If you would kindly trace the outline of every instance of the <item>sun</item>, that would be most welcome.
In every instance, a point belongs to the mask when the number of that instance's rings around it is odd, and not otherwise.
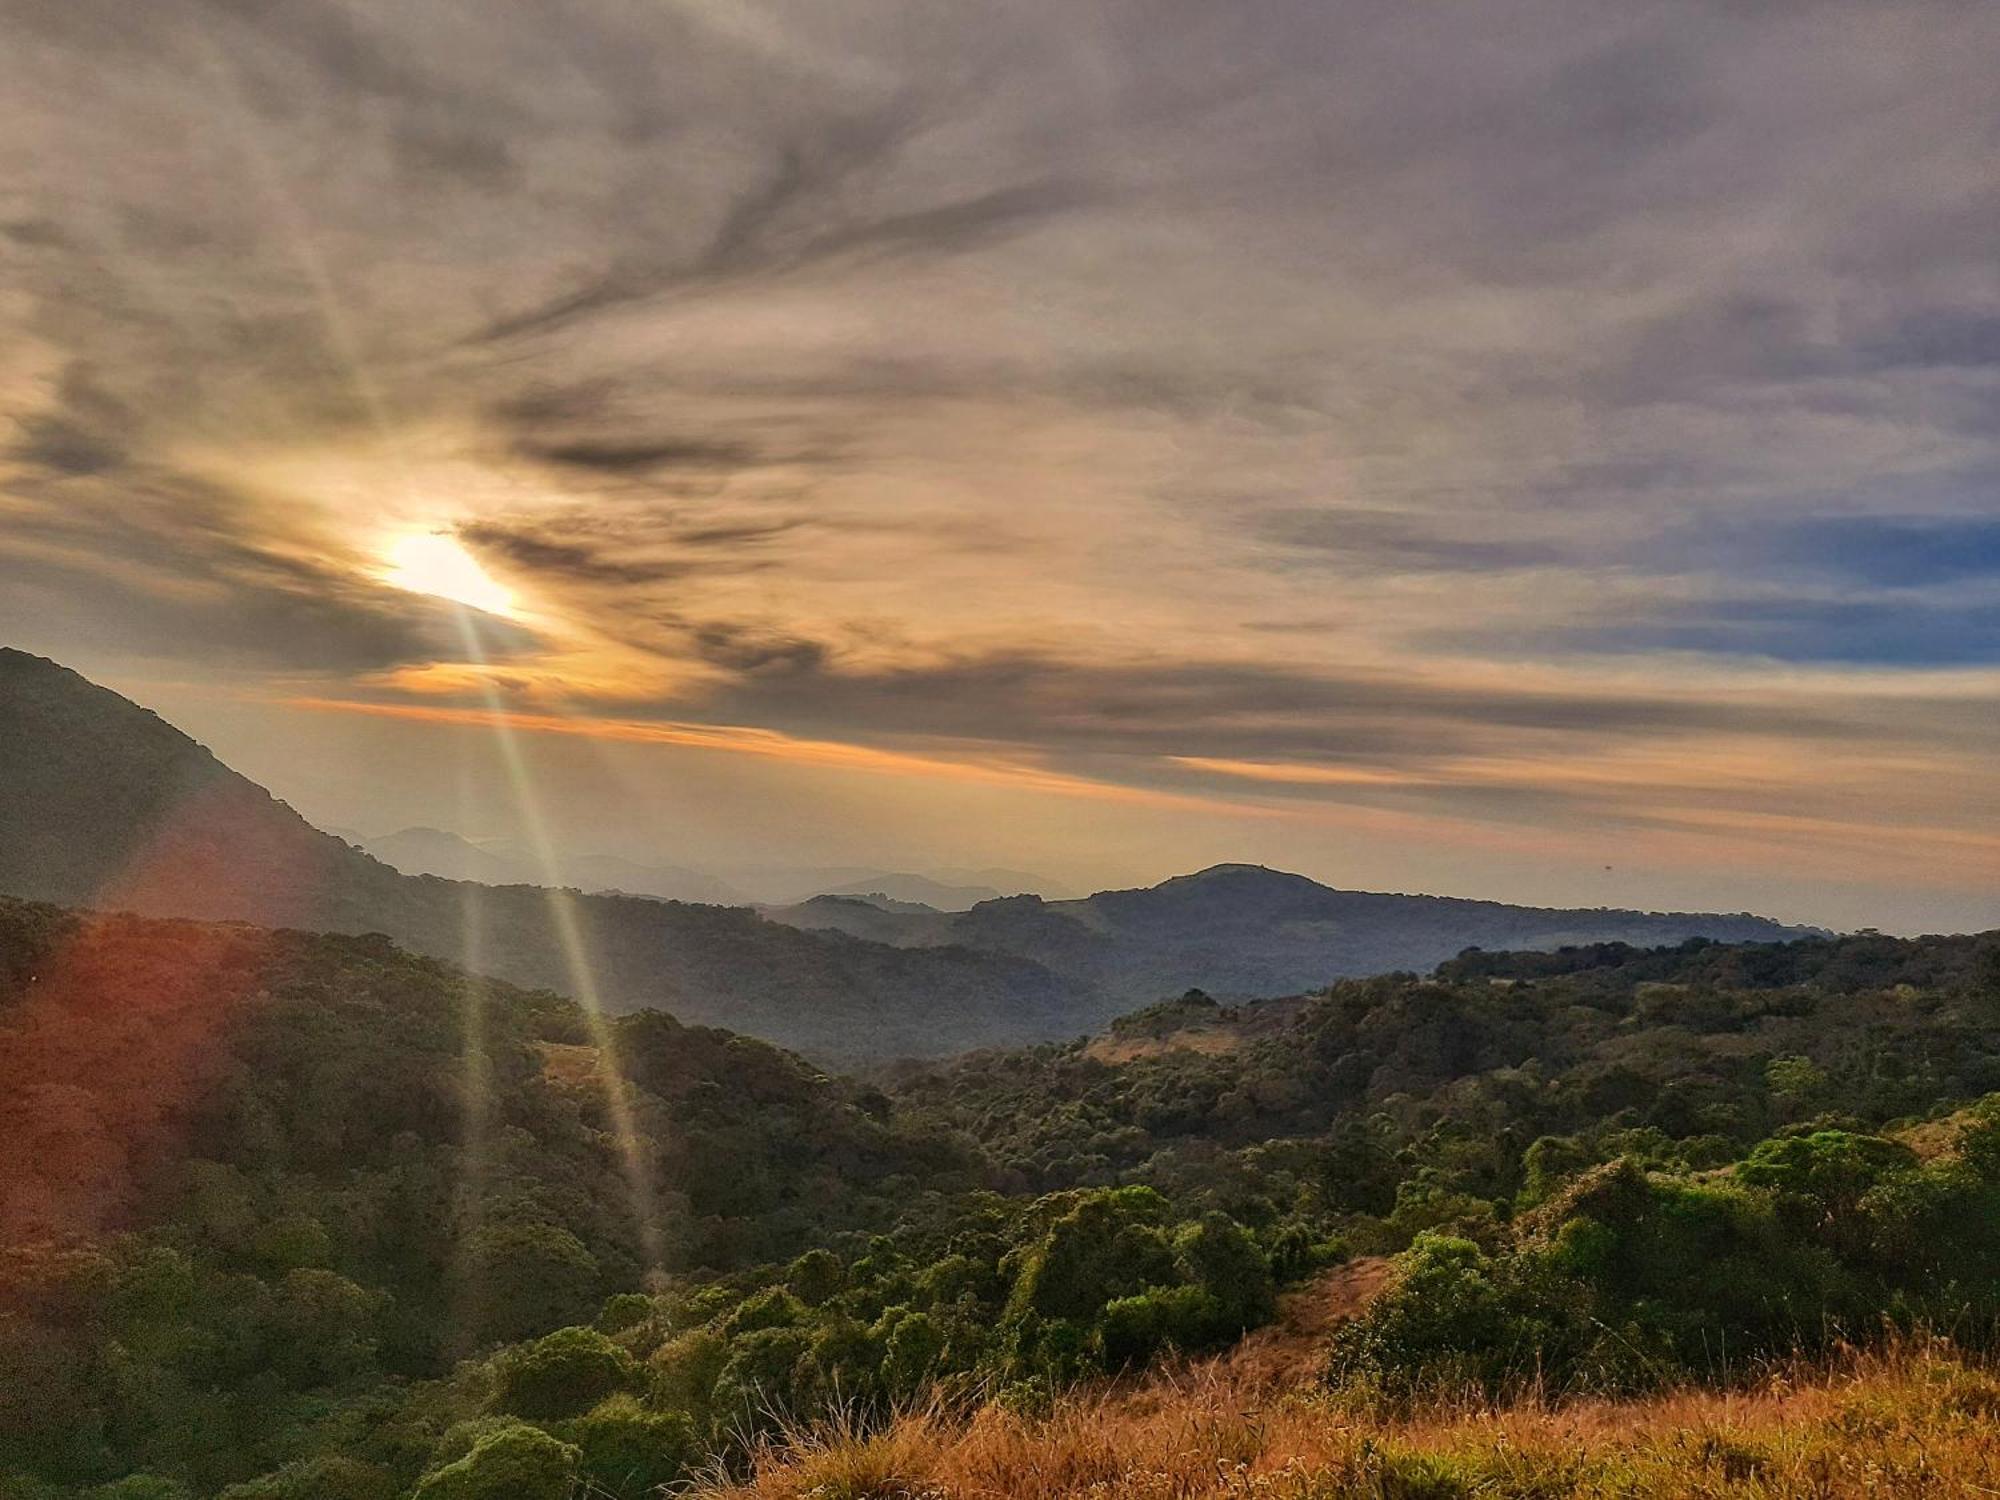
[[[425,532],[405,535],[393,541],[383,552],[385,567],[379,575],[382,582],[411,592],[448,600],[494,615],[511,618],[516,608],[514,596],[509,590],[489,576],[467,549],[447,532]]]

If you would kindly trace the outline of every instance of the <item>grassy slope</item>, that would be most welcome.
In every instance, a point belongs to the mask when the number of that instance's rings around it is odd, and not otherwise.
[[[2000,1407],[2000,1381],[1942,1346],[1912,1345],[1831,1367],[1787,1369],[1729,1392],[1689,1388],[1639,1400],[1430,1408],[1411,1418],[1378,1417],[1346,1409],[1334,1398],[1298,1385],[1273,1394],[1245,1384],[1226,1360],[1138,1386],[1070,1401],[1043,1419],[988,1408],[966,1422],[917,1415],[880,1434],[803,1434],[766,1452],[749,1482],[705,1488],[702,1500],[992,1500],[1474,1500],[1686,1500],[1724,1496],[1776,1500],[2000,1494],[2000,1444],[1992,1436]]]
[[[1281,1300],[1278,1318],[1215,1359],[1073,1394],[1042,1416],[987,1406],[967,1418],[917,1412],[884,1431],[800,1430],[763,1449],[747,1481],[711,1483],[694,1500],[1201,1500],[1816,1500],[2000,1494],[2000,1370],[1941,1339],[1907,1338],[1813,1363],[1802,1360],[1748,1370],[1728,1388],[1690,1384],[1634,1399],[1430,1399],[1414,1410],[1382,1409],[1328,1387],[1322,1379],[1329,1337],[1395,1281],[1394,1262],[1367,1256],[1330,1269]],[[1949,1152],[1970,1118],[1962,1112],[1898,1133],[1924,1157]]]

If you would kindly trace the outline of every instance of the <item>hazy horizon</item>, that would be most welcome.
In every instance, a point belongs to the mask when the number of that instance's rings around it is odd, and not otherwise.
[[[1757,912],[1794,922],[1912,932],[2000,926],[2000,181],[1993,79],[2000,9],[1948,0],[1762,6],[1537,0],[1506,15],[1392,3],[656,6],[587,0],[553,9],[345,0],[0,1],[0,640],[50,656],[156,710],[321,825],[514,837],[539,816],[563,847],[719,871],[763,864],[1018,868],[1091,891],[1238,861],[1344,886],[1554,905]]]

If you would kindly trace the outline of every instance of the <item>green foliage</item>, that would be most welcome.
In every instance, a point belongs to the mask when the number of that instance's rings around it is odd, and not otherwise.
[[[1135,1188],[1079,1195],[1026,1252],[1009,1303],[1009,1316],[1072,1319],[1094,1315],[1108,1300],[1175,1279],[1173,1250],[1159,1226],[1165,1203],[1150,1189]]]
[[[338,1454],[325,1454],[293,1462],[274,1472],[225,1490],[220,1500],[397,1500],[400,1490],[390,1472],[381,1465]]]
[[[711,1410],[711,1397],[729,1357],[730,1341],[709,1327],[687,1331],[657,1349],[649,1362],[653,1400],[665,1407],[686,1411],[705,1419]]]
[[[588,1318],[596,1305],[601,1275],[598,1261],[575,1234],[557,1225],[543,1222],[516,1222],[481,1227],[464,1242],[464,1281],[479,1313],[478,1330],[482,1339],[519,1340],[545,1329]]]
[[[481,1438],[464,1457],[424,1474],[416,1486],[413,1500],[567,1500],[581,1457],[578,1449],[532,1426],[512,1425]]]
[[[1734,1175],[1743,1183],[1773,1190],[1782,1206],[1799,1216],[1809,1227],[1830,1228],[1849,1218],[1860,1201],[1874,1188],[1917,1167],[1916,1156],[1906,1145],[1877,1137],[1834,1130],[1764,1141],[1755,1148]]]
[[[503,1353],[497,1362],[494,1402],[495,1410],[532,1419],[556,1418],[577,1414],[613,1393],[631,1386],[637,1378],[637,1365],[630,1353],[593,1327],[569,1327]]]
[[[1398,1258],[1396,1284],[1336,1339],[1334,1374],[1397,1395],[1463,1384],[1494,1392],[1531,1379],[1564,1388],[1616,1389],[1720,1372],[1731,1358],[1744,1361],[1813,1349],[1886,1319],[1967,1328],[1987,1327],[2000,1312],[2000,1179],[1988,1150],[1994,1099],[1968,1114],[1953,1151],[1924,1163],[1901,1141],[1834,1130],[1766,1139],[1723,1179],[1647,1173],[1628,1160],[1592,1170],[1565,1186],[1497,1249],[1425,1234]]]
[[[786,1269],[786,1284],[792,1294],[809,1308],[822,1306],[840,1291],[844,1283],[844,1272],[838,1257],[823,1248],[815,1248],[797,1259]]]
[[[766,1288],[745,1299],[723,1319],[719,1329],[728,1339],[764,1330],[796,1327],[807,1319],[808,1311],[805,1305],[784,1286]]]
[[[93,968],[149,996],[194,953],[254,981],[218,1020],[172,1139],[112,1176],[132,1233],[56,1243],[15,1232],[0,1260],[0,1468],[55,1500],[127,1485],[131,1500],[384,1500],[596,1490],[636,1500],[790,1418],[878,1421],[900,1405],[987,1391],[1046,1405],[1069,1383],[1219,1347],[1270,1315],[1278,1287],[1356,1251],[1401,1252],[1393,1287],[1339,1337],[1341,1377],[1403,1397],[1440,1385],[1623,1389],[1923,1318],[1974,1328],[2000,1308],[2000,1101],[1947,1111],[2000,1085],[2000,1011],[1959,949],[1870,939],[1792,951],[1717,948],[1464,959],[1437,981],[1392,975],[1269,1006],[1173,1001],[1123,1029],[1129,1042],[1204,1030],[1215,1044],[1109,1065],[1080,1045],[974,1057],[856,1089],[773,1049],[650,1014],[617,1022],[634,1154],[620,1151],[588,1027],[562,1001],[477,983],[373,941],[65,918],[0,906],[0,1026],[55,943],[85,943]],[[77,992],[77,1025],[117,1011],[117,1048],[151,1056],[148,1007]],[[112,1119],[119,1093],[110,1077],[76,1087],[85,1119]],[[633,1220],[633,1160],[659,1213],[649,1241]]]
[[[683,1478],[699,1450],[694,1424],[685,1412],[651,1409],[631,1395],[618,1394],[561,1428],[561,1436],[579,1450],[581,1475],[597,1490],[624,1500],[637,1500]]]
[[[1181,1342],[1186,1349],[1233,1336],[1268,1319],[1274,1308],[1275,1288],[1268,1260],[1245,1229],[1219,1212],[1211,1211],[1175,1235],[1174,1246],[1181,1270],[1189,1282],[1214,1299],[1216,1315],[1209,1338],[1196,1343]]]

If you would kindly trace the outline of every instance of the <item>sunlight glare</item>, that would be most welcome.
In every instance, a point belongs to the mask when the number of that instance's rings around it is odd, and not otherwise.
[[[619,1059],[616,1028],[606,1013],[572,890],[563,888],[559,862],[532,777],[490,679],[482,681],[489,718],[527,840],[544,874],[543,893],[570,978],[570,994],[582,1012],[589,1040],[598,1057],[598,1079],[632,1208],[643,1263],[650,1276],[664,1272],[664,1243],[652,1181],[653,1168],[648,1142],[639,1134],[630,1093]],[[469,661],[483,665],[487,657],[473,616],[462,613],[458,621]]]
[[[397,588],[458,603],[494,615],[511,618],[516,608],[513,593],[489,576],[469,551],[448,532],[422,532],[402,536],[385,548],[382,581]]]

